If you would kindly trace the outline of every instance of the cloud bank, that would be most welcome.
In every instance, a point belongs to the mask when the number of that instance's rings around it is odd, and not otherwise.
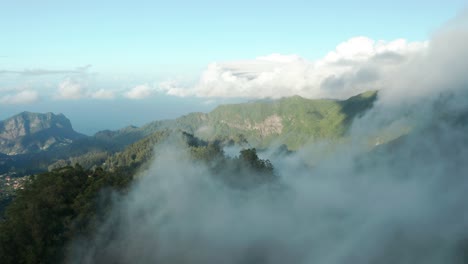
[[[222,175],[215,174],[202,164],[191,161],[185,149],[162,145],[157,148],[159,156],[125,196],[116,199],[112,212],[90,239],[77,240],[71,246],[69,263],[293,263],[325,263],[329,264],[350,263],[464,263],[462,256],[466,246],[463,241],[468,237],[468,217],[465,195],[468,190],[467,165],[467,126],[454,127],[447,123],[434,129],[425,128],[404,140],[404,144],[397,148],[376,150],[370,154],[361,148],[344,146],[312,167],[304,166],[311,161],[306,149],[294,155],[271,157],[280,177],[279,183],[249,190],[233,189],[216,180]]]
[[[100,90],[91,89],[87,80],[83,79],[67,78],[60,83],[56,91],[55,98],[57,100],[70,100],[87,99],[89,98],[94,99],[107,100],[114,99],[116,96],[114,91],[109,89],[98,89]]]
[[[313,62],[296,55],[273,54],[256,58],[252,60],[217,63],[211,63],[202,74],[198,83],[191,87],[181,87],[176,83],[165,83],[159,87],[168,94],[179,96],[217,97],[266,98],[276,98],[297,95],[309,98],[345,98],[370,89],[381,89],[388,86],[388,76],[393,71],[404,65],[427,50],[428,42],[409,42],[403,39],[399,39],[389,42],[380,40],[376,41],[366,37],[355,37],[337,46],[335,50],[327,54],[324,58]]]
[[[39,101],[40,97],[38,92],[33,90],[24,90],[14,93],[10,93],[3,96],[0,96],[0,103],[3,104],[30,104]]]
[[[147,84],[142,84],[144,85],[138,85],[134,87],[124,94],[125,97],[129,99],[143,99],[147,98],[152,95],[155,91],[155,89],[151,87],[151,86]]]
[[[362,118],[355,120],[349,136],[350,141],[323,152],[323,143],[305,147],[294,155],[269,155],[281,180],[276,184],[248,190],[232,189],[215,180],[219,176],[202,164],[191,161],[184,149],[161,145],[156,148],[158,154],[151,166],[133,186],[128,194],[116,200],[110,215],[91,238],[85,238],[73,242],[69,256],[70,263],[323,263],[331,264],[352,263],[465,263],[468,249],[468,214],[466,196],[468,189],[468,162],[468,78],[466,74],[468,59],[468,27],[461,26],[442,30],[436,34],[424,54],[408,62],[398,70],[380,95],[377,105]],[[401,120],[412,122],[413,131],[390,144],[369,150],[368,135]],[[292,58],[275,55],[273,60],[283,62]],[[383,60],[395,60],[394,56],[385,55]],[[349,62],[331,60],[341,65]],[[360,48],[351,54],[362,54]]]
[[[134,80],[125,88],[118,84],[119,88],[102,89],[101,85],[106,81],[101,79],[101,84],[97,83],[94,74],[90,73],[90,64],[73,70],[27,69],[19,71],[5,70],[0,71],[0,76],[17,75],[37,86],[42,86],[40,78],[48,78],[58,83],[58,88],[55,94],[51,96],[41,89],[41,93],[44,98],[54,98],[58,100],[95,99],[111,99],[120,97],[135,100],[141,100],[162,93],[175,96],[188,97],[192,96],[210,98],[277,98],[298,95],[309,98],[337,98],[342,99],[370,89],[382,89],[388,87],[393,73],[424,54],[429,46],[429,42],[412,42],[402,39],[387,42],[382,40],[376,41],[363,36],[350,39],[340,44],[320,60],[310,61],[297,55],[272,54],[249,60],[225,62],[216,62],[209,64],[197,82],[189,84],[185,82],[164,81],[157,85],[150,85],[148,81],[143,81],[139,84]]]

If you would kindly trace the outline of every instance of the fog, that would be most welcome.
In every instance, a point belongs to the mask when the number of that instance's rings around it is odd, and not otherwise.
[[[249,189],[238,189],[227,186],[203,164],[192,161],[186,149],[177,147],[169,142],[156,147],[156,155],[149,169],[138,178],[127,195],[117,196],[108,218],[102,223],[93,237],[78,239],[71,244],[67,262],[74,263],[354,263],[463,263],[464,253],[468,252],[468,205],[465,195],[468,191],[468,126],[468,76],[466,72],[468,61],[468,33],[462,16],[436,33],[430,43],[427,53],[394,72],[392,86],[382,91],[373,109],[354,122],[346,141],[339,145],[321,142],[306,146],[293,154],[269,155],[275,151],[265,151],[263,156],[272,160],[279,181]],[[369,143],[369,138],[388,130],[402,131],[409,126],[412,132],[375,147]]]

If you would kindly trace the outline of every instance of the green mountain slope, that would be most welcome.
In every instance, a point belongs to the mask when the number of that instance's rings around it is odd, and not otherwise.
[[[287,145],[291,149],[295,149],[307,142],[320,139],[339,139],[345,134],[354,117],[364,113],[367,109],[371,108],[377,96],[377,92],[372,91],[355,96],[343,101],[335,100],[310,100],[298,96],[276,100],[255,102],[220,106],[208,114],[198,113],[192,113],[174,120],[156,121],[148,124],[140,128],[130,127],[114,132],[106,132],[110,138],[125,140],[126,135],[132,139],[148,134],[149,135],[129,145],[122,151],[117,152],[106,160],[104,167],[111,168],[140,165],[148,160],[152,156],[154,146],[172,134],[179,134],[182,130],[186,136],[193,135],[207,141],[219,140],[224,141],[230,140],[239,141],[247,140],[250,144],[259,147],[264,147],[273,142],[280,142]]]
[[[89,137],[78,134],[71,129],[70,121],[62,115],[23,113],[17,116],[38,116],[41,122],[22,121],[10,126],[10,132],[15,131],[18,136],[24,127],[25,135],[16,137],[15,142],[36,142],[29,144],[30,148],[24,150],[27,154],[11,156],[0,159],[0,174],[8,172],[19,172],[23,174],[35,173],[66,164],[72,164],[79,163],[86,167],[100,164],[115,153],[123,151],[126,147],[138,141],[149,137],[147,141],[152,142],[151,138],[154,133],[166,131],[184,131],[204,140],[211,141],[215,140],[243,142],[248,141],[251,146],[262,148],[274,143],[279,144],[285,144],[289,149],[294,150],[307,143],[317,140],[336,140],[344,136],[353,119],[371,108],[377,96],[377,92],[371,91],[343,100],[322,99],[318,100],[308,99],[297,96],[275,100],[265,100],[239,104],[221,105],[209,113],[191,113],[176,119],[155,121],[141,127],[129,126],[116,131],[105,130],[97,133],[93,136]],[[60,132],[61,137],[55,136],[56,142],[52,145],[45,148],[47,141],[42,140],[42,135],[54,135]],[[42,130],[31,129],[26,126],[36,122],[41,125]],[[35,154],[33,149],[43,148],[40,154]],[[16,117],[7,120],[15,120]]]
[[[296,149],[306,143],[321,139],[334,140],[343,136],[346,132],[353,119],[371,108],[377,97],[377,91],[370,91],[352,97],[346,100],[318,99],[308,99],[296,96],[274,100],[267,100],[236,104],[223,105],[219,106],[210,113],[192,113],[173,120],[155,121],[139,128],[130,127],[114,132],[108,131],[95,134],[101,138],[105,135],[110,139],[114,139],[123,142],[135,142],[158,131],[167,129],[185,131],[205,140],[244,138],[255,147],[265,147],[272,143],[286,144],[291,149]]]
[[[373,91],[355,96],[343,101],[327,99],[313,100],[297,96],[275,100],[226,105],[221,105],[208,114],[194,113],[164,124],[160,127],[185,130],[205,140],[234,138],[241,134],[252,144],[259,147],[264,147],[274,142],[285,144],[291,149],[296,149],[307,142],[322,139],[336,139],[342,137],[346,132],[354,117],[358,116],[371,107],[377,96],[377,92]],[[149,125],[145,128],[154,127],[154,123]]]

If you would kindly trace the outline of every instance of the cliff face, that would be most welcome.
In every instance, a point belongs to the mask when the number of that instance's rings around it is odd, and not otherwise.
[[[63,114],[56,115],[52,113],[41,114],[37,113],[24,112],[0,122],[0,153],[4,153],[10,155],[22,154],[36,152],[49,149],[57,146],[61,146],[69,144],[74,140],[84,136],[74,131],[71,124],[70,120],[66,118]]]

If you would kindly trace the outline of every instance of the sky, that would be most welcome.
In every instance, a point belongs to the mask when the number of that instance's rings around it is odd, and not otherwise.
[[[154,120],[172,118],[194,111],[208,112],[219,104],[262,98],[277,98],[297,94],[309,98],[345,98],[367,89],[378,89],[386,83],[380,76],[420,54],[429,46],[431,37],[437,30],[464,10],[468,1],[345,1],[211,1],[47,1],[11,1],[1,0],[0,31],[3,37],[0,43],[0,120],[23,111],[64,113],[79,132],[90,134],[103,129],[116,129],[129,125],[140,125]]]

